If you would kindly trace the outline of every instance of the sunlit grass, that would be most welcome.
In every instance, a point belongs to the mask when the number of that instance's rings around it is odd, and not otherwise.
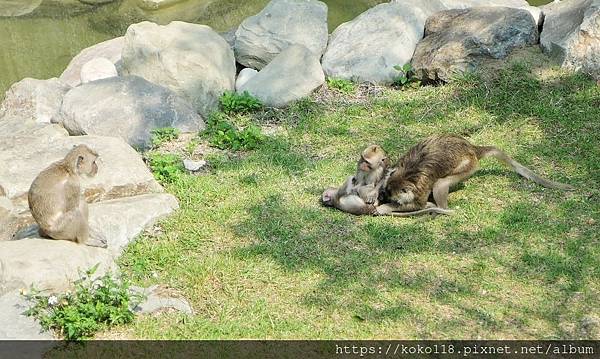
[[[484,84],[477,76],[467,76],[447,85],[402,91],[390,89],[365,101],[350,101],[353,95],[336,94],[332,102],[302,101],[281,114],[276,133],[257,149],[239,156],[211,155],[211,171],[200,176],[188,176],[166,188],[180,199],[182,209],[161,224],[162,234],[142,238],[126,250],[120,266],[129,278],[142,285],[162,283],[180,291],[193,305],[196,315],[186,318],[177,314],[138,317],[133,324],[118,330],[124,338],[421,338],[600,338],[600,329],[582,325],[586,318],[600,318],[600,251],[598,231],[600,216],[600,88],[585,76],[553,70],[553,75],[540,80],[527,65],[515,64]],[[423,137],[442,132],[460,133],[478,144],[494,144],[548,178],[573,184],[578,189],[571,193],[545,189],[519,177],[493,160],[483,160],[481,170],[450,196],[450,205],[458,212],[452,217],[405,219],[353,216],[320,206],[318,199],[324,187],[339,184],[352,172],[357,155],[368,143],[381,143],[394,159]]]

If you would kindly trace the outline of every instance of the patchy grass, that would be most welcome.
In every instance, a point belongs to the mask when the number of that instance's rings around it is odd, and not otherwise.
[[[148,235],[129,247],[119,263],[126,276],[139,285],[165,284],[183,293],[195,308],[195,315],[187,318],[177,314],[139,317],[110,335],[126,338],[186,339],[191,338],[462,338],[600,338],[600,328],[589,323],[600,318],[600,248],[599,244],[600,198],[600,87],[583,76],[546,68],[544,77],[525,63],[514,63],[485,81],[472,74],[444,86],[402,90],[380,89],[371,97],[369,87],[359,87],[352,95],[320,93],[283,111],[267,110],[250,116],[263,127],[272,126],[268,139],[246,153],[216,152],[206,156],[213,170],[201,176],[184,175],[166,189],[180,198],[181,210],[161,224],[162,229],[157,235]],[[545,189],[523,179],[492,159],[482,161],[482,169],[450,196],[450,205],[458,214],[450,217],[407,219],[353,216],[320,206],[318,199],[325,186],[340,184],[353,170],[358,153],[369,143],[380,143],[395,159],[423,137],[444,132],[460,134],[479,144],[494,144],[548,179],[572,183],[578,190],[569,193]]]

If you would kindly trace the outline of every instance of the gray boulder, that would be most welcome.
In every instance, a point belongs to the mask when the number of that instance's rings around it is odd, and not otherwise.
[[[424,80],[438,80],[447,81],[455,74],[476,69],[480,60],[487,58],[498,59],[505,58],[513,49],[535,44],[538,38],[537,27],[532,17],[526,10],[502,7],[479,7],[470,9],[441,11],[428,19],[425,28],[425,37],[418,45],[415,51],[412,63],[416,76]]]
[[[226,91],[234,91],[236,68],[233,52],[225,40],[208,26],[192,24],[176,21],[164,26],[148,22],[143,22],[129,26],[125,38],[125,45],[123,49],[123,64],[125,73],[139,76],[149,81],[166,87],[188,100],[196,111],[204,116],[208,116],[212,111],[218,108],[218,98]]]
[[[98,174],[94,178],[84,179],[82,186],[88,202],[93,202],[141,194],[163,192],[162,187],[157,183],[140,156],[136,151],[120,139],[115,137],[98,137],[94,136],[62,137],[47,138],[34,135],[20,135],[22,136],[6,137],[0,141],[0,172],[0,185],[14,205],[21,208],[27,208],[27,193],[34,178],[44,169],[51,164],[63,158],[74,145],[85,144],[97,151],[100,157]]]
[[[353,20],[339,26],[331,36],[328,47],[323,57],[323,69],[328,77],[340,78],[362,82],[368,82],[388,84],[393,82],[399,74],[394,66],[407,64],[411,59],[416,46],[423,36],[424,23],[431,14],[446,8],[437,0],[427,2],[413,3],[408,1],[380,4],[368,10]]]
[[[122,250],[145,229],[150,227],[159,220],[166,217],[179,207],[177,199],[172,195],[164,193],[148,194],[131,197],[122,198],[90,204],[89,209],[89,220],[90,228],[92,232],[100,233],[107,241],[109,252],[115,257],[121,254]]]
[[[546,15],[543,30],[541,34],[540,41],[543,51],[559,61],[562,66],[574,70],[580,70],[600,80],[600,0],[572,0],[548,5],[544,10]]]
[[[40,6],[42,0],[4,0],[0,2],[0,17],[7,17],[20,16],[28,14],[32,12]]]
[[[31,317],[25,316],[23,313],[31,306],[25,297],[20,294],[19,290],[15,290],[0,296],[0,308],[3,308],[0,312],[0,340],[50,340],[55,338],[48,332],[44,331],[39,323]],[[16,353],[3,353],[0,348],[0,356],[13,357]],[[30,343],[33,348],[39,343]],[[50,349],[46,344],[45,349]],[[37,354],[41,354],[40,350]]]
[[[463,9],[482,6],[498,6],[523,9],[528,11],[533,17],[537,25],[540,25],[543,19],[543,13],[541,9],[534,6],[530,6],[526,0],[440,0],[447,9]]]
[[[31,119],[36,123],[50,123],[52,119],[57,115],[60,109],[64,95],[71,87],[56,78],[45,80],[41,80],[29,78],[25,78],[11,86],[7,92],[4,100],[0,106],[0,118],[4,116],[9,117],[15,117],[24,122]]]
[[[259,99],[264,105],[274,107],[283,107],[294,101],[310,95],[313,91],[324,83],[325,78],[317,55],[302,45],[292,45],[283,51],[264,68],[245,83],[239,90],[240,92],[247,91],[252,95]]]
[[[98,264],[98,269],[94,275],[101,276],[107,271],[117,269],[113,259],[108,250],[77,244],[69,241],[51,240],[36,238],[28,238],[20,240],[0,242],[0,295],[16,289],[28,288],[33,285],[37,289],[52,292],[63,292],[69,289],[74,281],[80,278],[80,274]]]
[[[60,80],[71,86],[78,86],[81,82],[80,76],[82,67],[88,62],[96,58],[101,57],[105,58],[112,62],[116,67],[118,71],[120,71],[121,65],[121,55],[124,42],[124,37],[118,37],[94,45],[83,50],[71,60],[67,67],[60,76]]]
[[[154,84],[136,76],[125,76],[103,79],[83,84],[71,90],[65,95],[59,116],[56,121],[64,126],[71,135],[83,135],[118,136],[134,147],[141,148],[148,148],[151,144],[151,130],[156,128],[173,127],[185,132],[196,132],[204,128],[204,122],[187,101],[168,89]]]
[[[328,38],[327,15],[327,5],[320,1],[312,0],[272,0],[260,13],[244,20],[236,31],[235,46],[236,61],[245,66],[260,70],[265,66],[287,47],[294,44],[303,45],[314,53],[319,59],[325,50]]]
[[[80,76],[81,82],[84,83],[106,78],[114,77],[118,76],[117,70],[114,64],[109,60],[103,57],[99,57],[91,60],[84,64],[81,69]]]

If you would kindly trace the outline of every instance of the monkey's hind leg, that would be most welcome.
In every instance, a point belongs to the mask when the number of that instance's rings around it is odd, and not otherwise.
[[[51,238],[58,240],[67,240],[82,243],[82,240],[87,240],[87,223],[81,215],[79,208],[77,208],[63,214],[47,227],[42,229],[41,232]],[[81,227],[83,223],[86,227]]]
[[[437,180],[434,184],[432,192],[433,192],[433,197],[437,206],[443,209],[448,209],[448,197],[450,188],[467,179],[473,174],[477,171],[478,167],[476,158],[469,163],[465,163],[466,170]]]

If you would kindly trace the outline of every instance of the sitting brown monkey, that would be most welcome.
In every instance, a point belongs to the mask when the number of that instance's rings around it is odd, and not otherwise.
[[[98,154],[85,145],[78,145],[68,152],[64,159],[52,164],[44,170],[34,179],[28,194],[29,207],[32,215],[40,227],[40,235],[54,239],[74,241],[76,243],[102,247],[106,247],[106,240],[99,238],[89,241],[88,206],[81,192],[80,183],[80,176],[85,175],[91,177],[96,176],[98,169],[97,162]]]
[[[394,211],[412,211],[426,208],[429,195],[433,193],[434,200],[438,207],[448,209],[448,196],[450,187],[468,178],[477,171],[480,158],[493,157],[508,165],[520,175],[545,187],[567,190],[572,190],[572,186],[547,180],[539,176],[527,168],[515,161],[498,148],[491,146],[475,146],[462,137],[451,135],[440,135],[428,138],[414,146],[398,161],[385,186],[383,193],[387,203],[377,208],[377,214],[387,214]]]
[[[388,158],[384,150],[379,146],[375,145],[371,145],[363,151],[360,158],[357,163],[357,170],[355,176],[350,176],[342,186],[338,188],[332,187],[325,190],[322,195],[322,202],[324,205],[334,207],[348,213],[358,215],[373,214],[377,214],[378,199],[381,186],[385,185],[387,174],[387,169],[389,162]],[[385,213],[393,216],[406,217],[428,213],[450,214],[451,211],[441,209],[430,203],[426,208],[422,208],[417,211],[401,213]]]

